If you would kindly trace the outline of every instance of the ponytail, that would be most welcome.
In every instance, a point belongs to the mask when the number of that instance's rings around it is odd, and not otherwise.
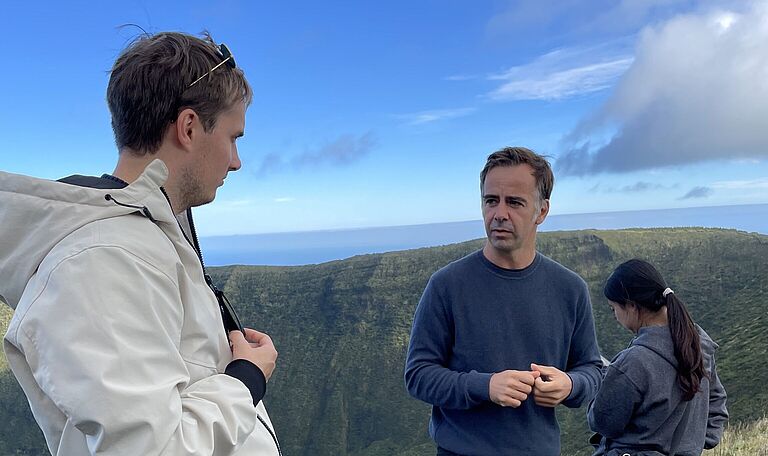
[[[611,301],[617,303],[623,307],[630,303],[649,312],[657,312],[666,305],[669,327],[674,349],[674,354],[677,361],[677,378],[685,401],[690,401],[699,390],[702,378],[707,376],[704,366],[699,334],[683,302],[678,299],[672,290],[668,288],[661,274],[648,262],[638,259],[632,259],[618,266],[607,280],[604,289],[604,295]]]
[[[661,301],[666,301],[668,320],[674,347],[675,356],[678,362],[677,373],[678,382],[683,392],[683,401],[690,401],[699,390],[701,379],[706,376],[702,354],[699,334],[684,304],[677,298],[673,292],[669,292],[666,297],[661,297]]]

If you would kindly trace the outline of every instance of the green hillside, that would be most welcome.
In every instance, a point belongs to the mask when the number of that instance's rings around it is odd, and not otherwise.
[[[704,456],[768,456],[768,418],[764,418],[758,421],[730,426],[725,432],[720,445],[714,449],[704,451]]]
[[[224,288],[246,324],[270,333],[281,355],[265,399],[287,456],[344,455],[434,455],[434,449],[426,432],[430,406],[408,397],[403,384],[403,366],[413,312],[429,276],[440,267],[481,247],[481,240],[447,246],[364,256],[317,265],[296,267],[231,266],[211,269],[215,281]],[[615,265],[632,257],[642,257],[656,264],[678,294],[688,304],[694,317],[719,344],[718,369],[729,396],[729,408],[734,421],[748,423],[761,418],[768,410],[768,390],[760,379],[768,378],[768,284],[768,236],[725,230],[703,229],[656,229],[648,230],[592,231],[543,233],[539,237],[540,251],[579,273],[590,285],[600,346],[609,359],[629,342],[631,335],[618,325],[601,295],[602,283]],[[563,454],[590,454],[583,410],[561,412]],[[21,403],[7,374],[0,376],[0,420],[28,420],[28,412],[17,410]],[[5,436],[0,430],[0,454],[11,454],[20,449],[33,449],[34,445],[20,432]]]
[[[8,369],[6,359],[3,352],[0,357],[0,455],[49,455],[42,433],[34,422],[25,397],[20,387]],[[4,335],[12,314],[12,310],[0,301],[0,329]]]

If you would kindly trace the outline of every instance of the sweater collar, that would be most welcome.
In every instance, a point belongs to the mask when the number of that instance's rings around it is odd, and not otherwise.
[[[476,252],[478,259],[488,271],[503,278],[512,279],[522,279],[528,277],[537,269],[541,262],[541,253],[536,252],[533,262],[525,268],[519,269],[509,269],[500,267],[487,259],[483,253],[482,249]]]

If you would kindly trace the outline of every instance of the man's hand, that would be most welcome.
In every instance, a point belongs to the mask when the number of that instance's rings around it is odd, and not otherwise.
[[[267,334],[246,327],[244,336],[241,331],[230,331],[229,336],[233,355],[233,359],[244,359],[250,361],[260,368],[264,375],[266,380],[269,380],[275,368],[278,354],[271,339]]]
[[[540,366],[535,364],[531,364],[532,371],[540,374],[535,381],[533,388],[534,399],[536,404],[545,407],[555,407],[569,396],[573,387],[571,378],[567,374],[552,366]]]
[[[502,406],[507,406],[515,408],[519,407],[527,398],[533,388],[535,380],[539,377],[540,373],[536,372],[509,370],[493,374],[490,380],[489,393],[491,401]]]

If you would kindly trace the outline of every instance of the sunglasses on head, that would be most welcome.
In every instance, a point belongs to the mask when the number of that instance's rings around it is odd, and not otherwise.
[[[189,88],[193,86],[207,76],[208,76],[215,70],[221,66],[225,64],[233,69],[236,68],[236,63],[234,58],[230,50],[226,45],[222,43],[219,47],[218,51],[221,56],[223,60],[219,63],[213,67],[207,72],[198,78],[190,84],[187,88]]]

